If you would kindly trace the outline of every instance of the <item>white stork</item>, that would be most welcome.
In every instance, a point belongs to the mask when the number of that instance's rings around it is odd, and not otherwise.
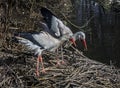
[[[85,48],[87,49],[87,47],[85,39],[85,33],[81,32],[78,32],[73,35],[72,30],[71,32],[70,28],[63,24],[63,22],[54,15],[51,11],[44,7],[41,7],[41,10],[40,10],[43,17],[48,27],[48,29],[46,31],[50,34],[56,38],[62,37],[63,35],[67,34],[73,44],[76,46],[75,39],[79,38],[80,37],[82,40]],[[78,35],[79,35],[81,36],[77,36]]]
[[[47,32],[43,31],[42,31],[39,33],[32,34],[28,33],[19,33],[18,36],[14,36],[18,39],[18,41],[26,46],[29,50],[34,51],[35,55],[36,55],[38,56],[37,61],[36,75],[39,76],[39,62],[41,62],[42,66],[42,72],[46,72],[45,71],[43,63],[42,55],[42,51],[46,50],[48,51],[52,51],[52,52],[56,50],[67,38],[68,40],[67,36],[68,37],[67,35],[62,36],[61,38],[57,39],[52,36]]]

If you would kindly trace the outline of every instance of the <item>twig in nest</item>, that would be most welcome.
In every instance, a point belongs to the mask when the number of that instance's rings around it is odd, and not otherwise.
[[[24,87],[23,83],[21,79],[20,80],[17,74],[15,74],[15,73],[6,63],[5,65],[13,75],[15,77],[13,78],[19,80],[21,88],[22,87],[23,88]]]
[[[78,54],[79,52],[79,56],[80,55],[85,58],[86,58],[80,51],[72,46],[69,47],[72,47]]]
[[[54,71],[58,72],[56,71],[62,72],[65,70],[62,68],[58,69],[60,68],[52,67],[48,67],[50,68],[45,68],[46,71]]]
[[[5,85],[5,81],[6,82],[10,79],[12,78],[10,77],[8,77],[1,82],[0,83],[0,88],[4,83]]]

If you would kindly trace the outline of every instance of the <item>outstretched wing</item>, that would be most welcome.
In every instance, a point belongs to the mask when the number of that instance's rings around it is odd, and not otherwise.
[[[65,25],[64,25],[62,21],[55,16],[51,11],[43,7],[41,9],[41,13],[45,20],[47,24],[47,26],[48,26],[50,31],[48,32],[51,34],[55,37],[60,37],[65,34],[68,34],[73,35],[72,31]]]
[[[49,51],[54,50],[53,48],[57,47],[59,45],[60,41],[57,39],[53,37],[48,33],[44,31],[39,32],[41,33],[36,33],[32,34],[28,33],[19,33],[17,37],[16,35],[16,37],[19,41],[20,42],[27,46],[29,48],[34,50],[34,48],[39,48],[43,50],[43,49],[46,50],[51,50]]]
[[[18,36],[16,36],[17,40],[21,43],[25,45],[27,48],[35,53],[35,55],[40,54],[41,54],[41,53],[43,50],[43,48],[35,44],[29,40]]]

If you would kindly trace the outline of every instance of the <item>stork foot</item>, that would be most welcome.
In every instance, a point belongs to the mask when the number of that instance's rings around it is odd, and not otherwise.
[[[47,71],[43,68],[41,72],[45,74],[46,72]]]
[[[36,76],[39,76],[39,71],[36,71]]]
[[[57,61],[57,62],[56,66],[60,66],[61,65],[60,61]]]
[[[66,64],[64,60],[63,61],[62,59],[61,64],[65,65]]]

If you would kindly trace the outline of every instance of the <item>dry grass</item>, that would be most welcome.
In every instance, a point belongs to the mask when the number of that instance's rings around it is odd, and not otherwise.
[[[45,68],[46,66],[47,73],[45,74],[40,73],[40,77],[36,77],[35,75],[36,57],[32,57],[34,56],[26,50],[23,46],[13,43],[5,41],[4,43],[5,44],[1,46],[0,55],[0,87],[3,88],[12,88],[10,87],[17,88],[27,88],[31,87],[40,88],[83,88],[119,88],[120,86],[120,70],[118,69],[116,69],[112,66],[108,66],[98,62],[94,61],[91,60],[86,57],[80,52],[72,47],[68,49],[65,48],[63,52],[64,54],[64,59],[66,63],[67,64],[63,65],[57,67],[56,64],[55,55],[54,53],[44,52],[43,54],[44,62]],[[10,43],[12,44],[10,44],[8,48],[8,45]],[[61,58],[61,56],[58,57]]]

